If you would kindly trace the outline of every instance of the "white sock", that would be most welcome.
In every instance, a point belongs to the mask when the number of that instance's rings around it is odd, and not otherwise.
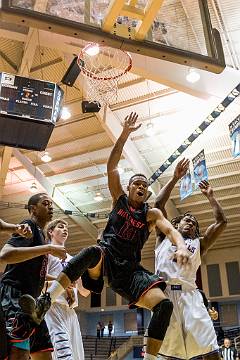
[[[144,359],[147,360],[155,360],[158,358],[156,356],[149,354],[145,353],[144,355]]]
[[[51,300],[53,302],[55,302],[56,298],[62,294],[65,290],[60,283],[56,280],[55,279],[51,285],[50,286],[48,290],[47,288],[47,292],[51,293],[50,294]]]

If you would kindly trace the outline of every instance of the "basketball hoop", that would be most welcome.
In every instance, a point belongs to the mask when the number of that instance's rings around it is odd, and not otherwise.
[[[117,99],[118,80],[132,68],[132,60],[130,54],[120,49],[116,49],[102,45],[91,43],[84,47],[80,53],[77,61],[82,73],[86,80],[87,84],[87,100],[105,105]]]

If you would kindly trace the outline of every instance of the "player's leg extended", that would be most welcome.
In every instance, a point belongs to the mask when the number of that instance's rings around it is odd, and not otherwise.
[[[153,314],[148,327],[148,335],[146,349],[145,359],[153,360],[157,358],[156,357],[159,351],[168,327],[170,320],[173,308],[172,302],[168,299],[166,297],[160,288],[156,287],[150,289],[142,296],[140,298],[136,304],[141,307],[151,310]]]
[[[58,296],[62,294],[64,290],[73,282],[77,280],[87,269],[94,269],[95,276],[101,273],[102,259],[102,252],[99,246],[91,246],[82,250],[75,256],[70,260],[64,270],[60,274],[56,280],[54,280],[52,284],[46,293],[42,295],[35,301],[32,297],[28,295],[24,295],[21,299],[20,304],[24,312],[30,315],[33,320],[37,323],[40,323],[51,304]]]

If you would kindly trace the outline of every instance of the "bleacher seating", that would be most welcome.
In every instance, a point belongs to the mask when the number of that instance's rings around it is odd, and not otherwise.
[[[125,336],[123,337],[104,337],[99,339],[98,340],[96,336],[83,336],[82,339],[83,339],[83,343],[85,355],[85,360],[105,360],[109,358],[110,352],[115,350],[126,341],[130,338]]]

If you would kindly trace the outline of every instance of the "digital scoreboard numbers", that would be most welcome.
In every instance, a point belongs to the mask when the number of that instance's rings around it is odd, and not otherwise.
[[[0,73],[0,113],[5,114],[44,121],[51,121],[52,119],[56,84],[49,82],[27,78],[6,73]]]

